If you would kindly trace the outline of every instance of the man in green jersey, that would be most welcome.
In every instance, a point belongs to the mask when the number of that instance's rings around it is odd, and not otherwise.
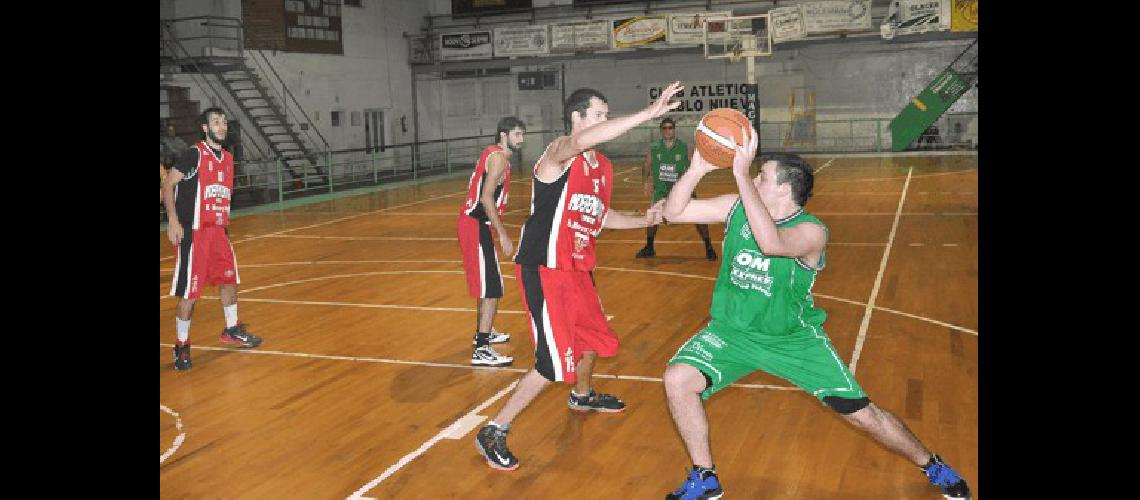
[[[760,174],[749,179],[749,170],[757,149],[756,133],[753,129],[749,145],[738,146],[731,170],[740,193],[703,200],[689,200],[692,191],[703,176],[716,168],[695,154],[689,171],[681,177],[667,198],[663,216],[670,222],[687,223],[725,222],[724,258],[714,288],[709,324],[681,346],[669,363],[664,379],[670,411],[694,466],[684,484],[666,498],[704,499],[720,497],[724,491],[716,475],[708,440],[708,424],[702,400],[755,370],[762,370],[785,379],[811,394],[858,429],[866,432],[882,445],[916,464],[947,499],[971,498],[967,483],[957,472],[926,448],[895,415],[872,404],[834,349],[821,326],[827,314],[813,304],[811,287],[825,263],[826,226],[802,208],[811,194],[814,176],[810,166],[797,155],[774,155],[762,161]]]
[[[675,123],[672,118],[666,117],[660,123],[662,139],[651,143],[646,155],[642,170],[645,196],[651,196],[651,205],[666,198],[675,182],[687,170],[695,148],[691,149],[684,141],[676,138]],[[707,224],[696,224],[696,230],[705,243],[706,257],[709,261],[716,261],[717,255],[711,243]],[[637,258],[655,257],[654,240],[658,226],[647,227],[647,243],[636,255]]]

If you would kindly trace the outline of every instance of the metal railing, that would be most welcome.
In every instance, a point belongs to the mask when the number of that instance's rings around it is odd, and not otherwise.
[[[236,169],[233,208],[241,208],[336,192],[419,178],[471,172],[482,149],[494,141],[495,135],[481,135],[392,145],[383,147],[317,151],[321,165],[328,172],[330,181],[312,185],[308,176],[298,179],[291,178],[283,163],[288,157],[236,162]],[[817,120],[816,144],[812,145],[784,145],[790,121],[760,122],[761,149],[768,152],[890,152],[889,119],[885,118]],[[638,159],[644,156],[648,142],[660,138],[657,126],[640,126],[597,148],[610,157],[616,159]],[[976,147],[976,143],[943,132],[940,144],[912,146],[912,149],[957,149]],[[528,148],[535,152],[566,131],[560,130],[528,131],[528,142],[541,146]],[[513,159],[512,165],[519,175],[536,160],[538,156]],[[692,137],[692,125],[678,127],[679,137]],[[938,122],[940,131],[948,132],[945,115]],[[977,113],[953,113],[955,117],[975,118]],[[971,131],[976,138],[976,124]]]

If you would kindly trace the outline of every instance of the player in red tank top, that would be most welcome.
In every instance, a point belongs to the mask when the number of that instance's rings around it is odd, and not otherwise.
[[[176,311],[177,338],[174,348],[174,369],[187,370],[191,368],[189,326],[195,303],[206,285],[218,285],[226,323],[221,339],[225,342],[239,344],[243,349],[259,346],[263,339],[248,333],[237,317],[237,286],[239,279],[235,255],[224,229],[228,226],[233,185],[234,167],[232,153],[223,148],[229,127],[227,117],[221,108],[208,108],[198,118],[205,138],[186,150],[164,180],[163,197],[168,216],[167,236],[177,250],[171,294],[180,298]]]
[[[477,300],[477,329],[475,333],[471,364],[483,366],[507,366],[513,362],[513,357],[500,355],[489,344],[506,342],[510,335],[494,330],[493,323],[499,300],[503,295],[503,284],[492,231],[496,234],[505,255],[511,255],[513,248],[512,240],[501,220],[507,206],[510,183],[510,156],[519,150],[525,139],[525,125],[515,117],[503,117],[497,127],[498,142],[485,148],[481,154],[469,181],[467,197],[457,219],[457,234],[470,295]]]
[[[520,465],[506,445],[506,433],[512,420],[553,380],[573,384],[568,405],[574,411],[622,412],[626,404],[612,395],[595,393],[590,383],[595,358],[615,356],[619,344],[603,313],[592,275],[595,241],[602,228],[621,229],[645,228],[661,222],[662,201],[651,207],[643,217],[609,211],[608,205],[614,179],[610,161],[592,148],[678,107],[682,103],[670,100],[683,89],[679,82],[669,85],[652,105],[636,113],[608,121],[608,104],[603,94],[591,89],[580,89],[569,95],[564,109],[571,124],[571,135],[556,138],[544,151],[533,171],[531,213],[523,228],[516,260],[516,277],[519,281],[535,347],[535,366],[522,377],[503,409],[476,434],[476,446],[492,468],[510,471]]]

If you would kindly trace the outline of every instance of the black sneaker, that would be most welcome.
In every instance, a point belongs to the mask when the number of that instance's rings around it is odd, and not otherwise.
[[[716,252],[715,251],[712,247],[707,247],[706,250],[706,256],[707,260],[712,261],[716,261],[718,257]]]
[[[933,455],[926,467],[922,468],[929,481],[941,490],[944,497],[948,499],[959,500],[967,500],[972,498],[970,491],[966,482],[955,470],[943,462],[941,458],[937,455]]]
[[[568,407],[573,410],[583,412],[593,410],[593,411],[614,413],[624,411],[626,404],[616,397],[609,394],[600,394],[591,389],[590,394],[583,396],[577,396],[571,391],[568,403]]]
[[[507,431],[493,424],[487,424],[478,432],[475,440],[477,448],[484,457],[491,468],[499,470],[514,470],[518,468],[519,462],[506,446],[506,437]]]
[[[192,364],[190,354],[190,345],[188,341],[180,347],[178,343],[176,343],[173,349],[174,365],[175,370],[182,371],[192,369]]]
[[[247,332],[243,323],[239,323],[233,327],[226,328],[220,336],[221,341],[228,343],[240,343],[239,348],[251,348],[259,346],[262,342],[261,338]]]
[[[635,257],[638,258],[649,258],[655,256],[655,251],[653,247],[646,246],[639,250]]]
[[[709,500],[718,499],[722,497],[724,492],[714,471],[710,470],[699,471],[691,470],[685,482],[676,490],[665,496],[666,500],[682,500],[680,499]]]

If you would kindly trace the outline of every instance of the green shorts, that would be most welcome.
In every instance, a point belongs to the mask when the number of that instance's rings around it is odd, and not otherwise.
[[[808,330],[785,336],[770,336],[740,332],[710,323],[686,342],[668,363],[682,363],[695,367],[711,379],[712,384],[700,394],[705,401],[715,393],[754,371],[761,370],[784,379],[821,400],[825,397],[861,398],[866,396],[847,366],[837,354],[823,329]]]

